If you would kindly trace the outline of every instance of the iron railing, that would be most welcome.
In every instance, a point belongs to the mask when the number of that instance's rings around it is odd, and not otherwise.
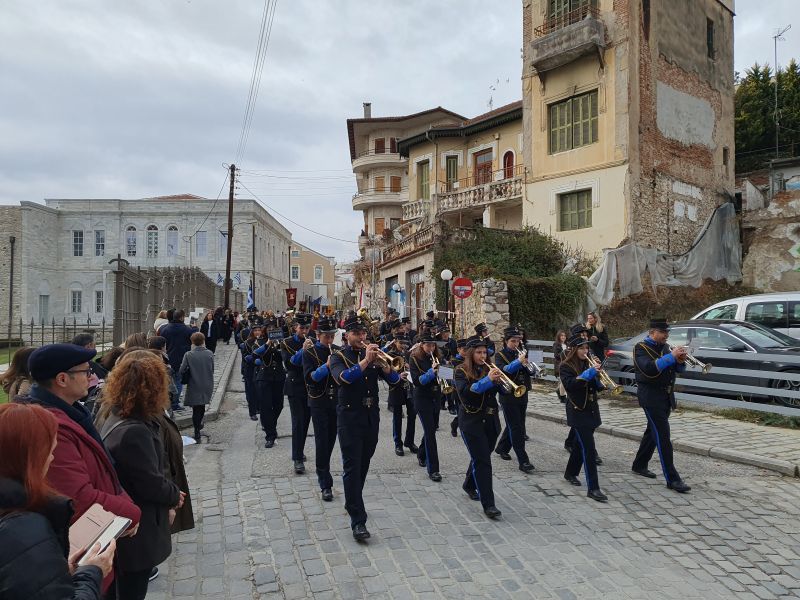
[[[0,362],[10,363],[13,353],[21,347],[30,346],[36,347],[48,344],[70,342],[78,333],[90,333],[95,337],[95,342],[98,347],[112,342],[113,336],[113,326],[103,318],[94,322],[88,314],[85,319],[78,320],[77,316],[70,318],[65,317],[58,322],[54,317],[47,323],[43,320],[38,323],[33,319],[27,322],[21,319],[4,324],[0,323],[0,330],[5,339],[0,339]]]
[[[542,37],[560,29],[581,21],[588,17],[599,18],[600,12],[597,7],[588,4],[571,11],[547,18],[541,26],[534,28],[534,37]]]

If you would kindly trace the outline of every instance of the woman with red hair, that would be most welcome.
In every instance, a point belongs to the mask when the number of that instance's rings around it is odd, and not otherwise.
[[[5,600],[20,600],[32,598],[93,600],[100,598],[102,579],[111,572],[116,545],[114,541],[102,552],[98,553],[99,544],[88,550],[86,564],[78,568],[77,563],[86,549],[68,557],[69,545],[69,523],[73,514],[72,501],[59,495],[47,485],[46,477],[57,441],[58,421],[48,410],[37,405],[13,403],[0,406],[0,539],[0,595]]]

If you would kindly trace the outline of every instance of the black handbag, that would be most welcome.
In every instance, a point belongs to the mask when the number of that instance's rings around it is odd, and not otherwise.
[[[181,385],[185,385],[189,384],[190,378],[190,370],[188,366],[188,364],[186,369],[183,373],[181,377]]]

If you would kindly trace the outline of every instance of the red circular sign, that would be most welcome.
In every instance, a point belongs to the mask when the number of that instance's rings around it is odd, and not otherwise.
[[[466,278],[456,278],[453,282],[453,295],[458,298],[463,299],[468,298],[472,294],[473,290],[473,283],[470,279]]]

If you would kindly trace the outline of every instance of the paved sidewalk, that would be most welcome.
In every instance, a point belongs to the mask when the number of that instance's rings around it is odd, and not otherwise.
[[[214,358],[214,390],[211,403],[207,408],[204,419],[207,423],[218,419],[219,410],[233,370],[234,364],[238,364],[236,360],[238,353],[238,348],[234,342],[229,345],[223,343],[217,345]],[[175,414],[175,421],[180,428],[189,427],[191,423],[191,409],[188,408]]]
[[[771,427],[724,418],[713,413],[681,410],[680,406],[670,418],[673,446],[678,450],[755,466],[789,475],[800,476],[800,430]],[[640,440],[646,426],[646,419],[633,396],[627,395],[612,399],[610,395],[601,395],[600,403],[603,425],[599,428],[600,432],[635,440]],[[555,392],[541,391],[541,386],[535,386],[534,391],[529,394],[528,414],[566,424],[564,405],[559,402]]]

